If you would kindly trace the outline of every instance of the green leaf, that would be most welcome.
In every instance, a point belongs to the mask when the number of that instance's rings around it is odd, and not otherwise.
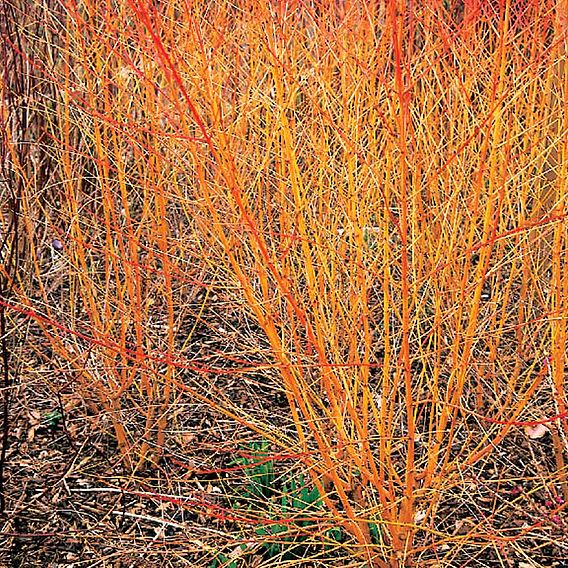
[[[50,427],[56,427],[59,423],[63,416],[59,410],[54,410],[47,413],[43,415],[43,423]]]

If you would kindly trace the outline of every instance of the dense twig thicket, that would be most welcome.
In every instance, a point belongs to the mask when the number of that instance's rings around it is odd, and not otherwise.
[[[566,521],[567,473],[566,315],[568,306],[566,195],[566,5],[560,0],[317,2],[89,0],[32,3],[9,0],[2,15],[2,176],[1,307],[5,449],[8,437],[8,399],[16,369],[9,369],[7,337],[22,336],[21,349],[35,353],[64,376],[62,396],[79,396],[88,410],[110,422],[125,465],[133,471],[154,467],[171,453],[173,417],[207,407],[225,420],[228,440],[233,427],[268,442],[275,456],[290,455],[323,498],[310,529],[315,543],[332,526],[345,534],[336,554],[376,567],[464,562],[462,557],[489,550],[504,558],[551,541]],[[252,400],[233,400],[218,378],[230,377],[280,400],[286,413],[256,412]],[[525,519],[520,512],[534,492],[542,492],[555,502],[547,518]],[[541,433],[547,435],[550,463],[524,463],[520,456]],[[250,518],[238,527],[244,543],[249,539]],[[529,493],[513,493],[521,483],[531,484]],[[25,356],[16,359],[25,381]],[[233,518],[222,506],[214,515]]]

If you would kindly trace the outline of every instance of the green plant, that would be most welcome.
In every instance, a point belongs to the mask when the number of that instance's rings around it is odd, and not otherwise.
[[[252,442],[236,457],[232,460],[231,465],[241,467],[244,474],[243,484],[230,499],[232,507],[237,510],[242,509],[253,511],[263,519],[263,524],[254,529],[255,535],[265,542],[260,546],[263,553],[268,558],[280,557],[284,560],[302,558],[315,549],[329,550],[332,545],[339,543],[344,539],[345,533],[341,527],[330,527],[323,531],[319,542],[315,542],[311,529],[317,526],[324,506],[324,502],[319,490],[302,473],[295,475],[290,470],[278,476],[275,470],[275,462],[270,456],[270,443],[265,440],[258,442]]]
[[[237,568],[238,564],[238,560],[230,558],[227,554],[219,553],[211,562],[208,566],[208,568]]]
[[[58,426],[63,417],[62,413],[58,410],[54,410],[45,413],[42,418],[43,424],[51,428],[54,428]]]
[[[264,501],[270,499],[276,491],[275,484],[274,461],[269,458],[270,454],[270,443],[264,440],[259,442],[251,442],[248,447],[248,450],[243,450],[242,454],[234,458],[231,463],[232,466],[242,466],[244,472],[246,477],[246,482],[240,491],[240,498],[250,501],[260,500]]]

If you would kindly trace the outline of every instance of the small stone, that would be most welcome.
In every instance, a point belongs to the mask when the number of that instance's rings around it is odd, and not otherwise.
[[[60,251],[62,251],[64,248],[62,241],[58,239],[54,239],[52,242],[52,246],[55,250]]]

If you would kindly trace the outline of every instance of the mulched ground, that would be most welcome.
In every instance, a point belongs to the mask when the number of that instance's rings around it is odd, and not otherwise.
[[[230,522],[216,518],[217,506],[226,505],[227,480],[222,474],[206,471],[226,468],[237,445],[248,433],[195,403],[180,406],[186,418],[183,431],[170,431],[171,445],[160,465],[128,475],[118,458],[110,429],[103,416],[91,416],[79,401],[70,396],[58,399],[49,381],[22,377],[12,404],[12,427],[5,472],[7,509],[0,525],[0,564],[1,568],[70,567],[156,568],[161,567],[208,566],[207,548],[235,548],[237,537]],[[421,560],[423,566],[502,566],[524,568],[535,566],[568,566],[568,541],[566,512],[558,511],[559,498],[542,489],[555,467],[550,434],[531,441],[521,432],[496,453],[475,481],[447,493],[440,506],[438,530],[464,535],[477,525],[478,542],[438,552],[446,561],[438,563],[431,554]],[[250,395],[240,383],[227,381],[223,388],[233,388],[232,396],[240,396],[250,403]],[[488,525],[502,531],[499,547],[482,543],[490,540]],[[273,566],[254,553],[246,566]],[[319,566],[316,560],[292,566]],[[202,474],[188,473],[188,468],[200,467]],[[345,559],[337,560],[337,566],[349,566]],[[284,414],[272,399],[273,411]],[[498,483],[506,477],[520,482]]]
[[[6,513],[0,520],[0,568],[74,567],[152,568],[156,567],[209,566],[208,551],[237,546],[232,524],[222,518],[226,487],[233,482],[221,470],[226,469],[244,440],[251,439],[251,432],[213,411],[205,405],[180,395],[172,417],[163,458],[158,466],[149,465],[128,474],[118,454],[110,422],[103,413],[93,414],[57,375],[38,362],[34,374],[21,377],[14,388],[10,411],[10,436],[4,475],[6,480]],[[247,408],[260,419],[276,420],[283,429],[287,428],[282,395],[268,387],[227,374],[211,379],[230,399]]]
[[[221,568],[210,560],[216,551],[238,552],[244,526],[230,518],[231,497],[244,481],[232,468],[236,453],[259,435],[180,391],[171,415],[162,459],[158,466],[148,464],[131,472],[119,458],[110,419],[77,395],[63,372],[47,357],[40,361],[37,351],[19,357],[22,373],[13,389],[10,410],[10,436],[5,468],[6,512],[0,520],[0,568],[108,567],[113,568]],[[463,485],[444,488],[433,529],[451,536],[451,543],[417,555],[418,567],[462,568],[466,567],[513,568],[568,567],[568,519],[561,486],[557,483],[559,463],[555,459],[553,431],[531,440],[522,429],[516,429],[487,460],[463,472]],[[270,370],[258,375],[231,374],[230,369],[225,373],[183,377],[184,382],[204,381],[211,396],[216,392],[238,408],[246,409],[249,419],[272,425],[279,433],[294,435],[286,400]],[[207,328],[196,330],[196,337],[208,338],[207,352],[220,354],[217,363],[231,364],[231,353],[253,353],[259,335],[250,329],[250,322],[236,322],[230,327],[227,314],[209,315]],[[361,563],[338,552],[336,559],[279,561],[252,547],[236,568],[289,566],[310,568],[320,566],[361,567]],[[135,408],[125,410],[124,421],[134,433],[141,423]],[[430,547],[430,536],[425,532],[417,534],[415,545]],[[213,329],[220,331],[215,345],[211,343]],[[466,432],[478,426],[475,422],[464,425]],[[278,464],[284,469],[294,468],[293,462]],[[417,456],[427,452],[427,448],[417,448]]]

